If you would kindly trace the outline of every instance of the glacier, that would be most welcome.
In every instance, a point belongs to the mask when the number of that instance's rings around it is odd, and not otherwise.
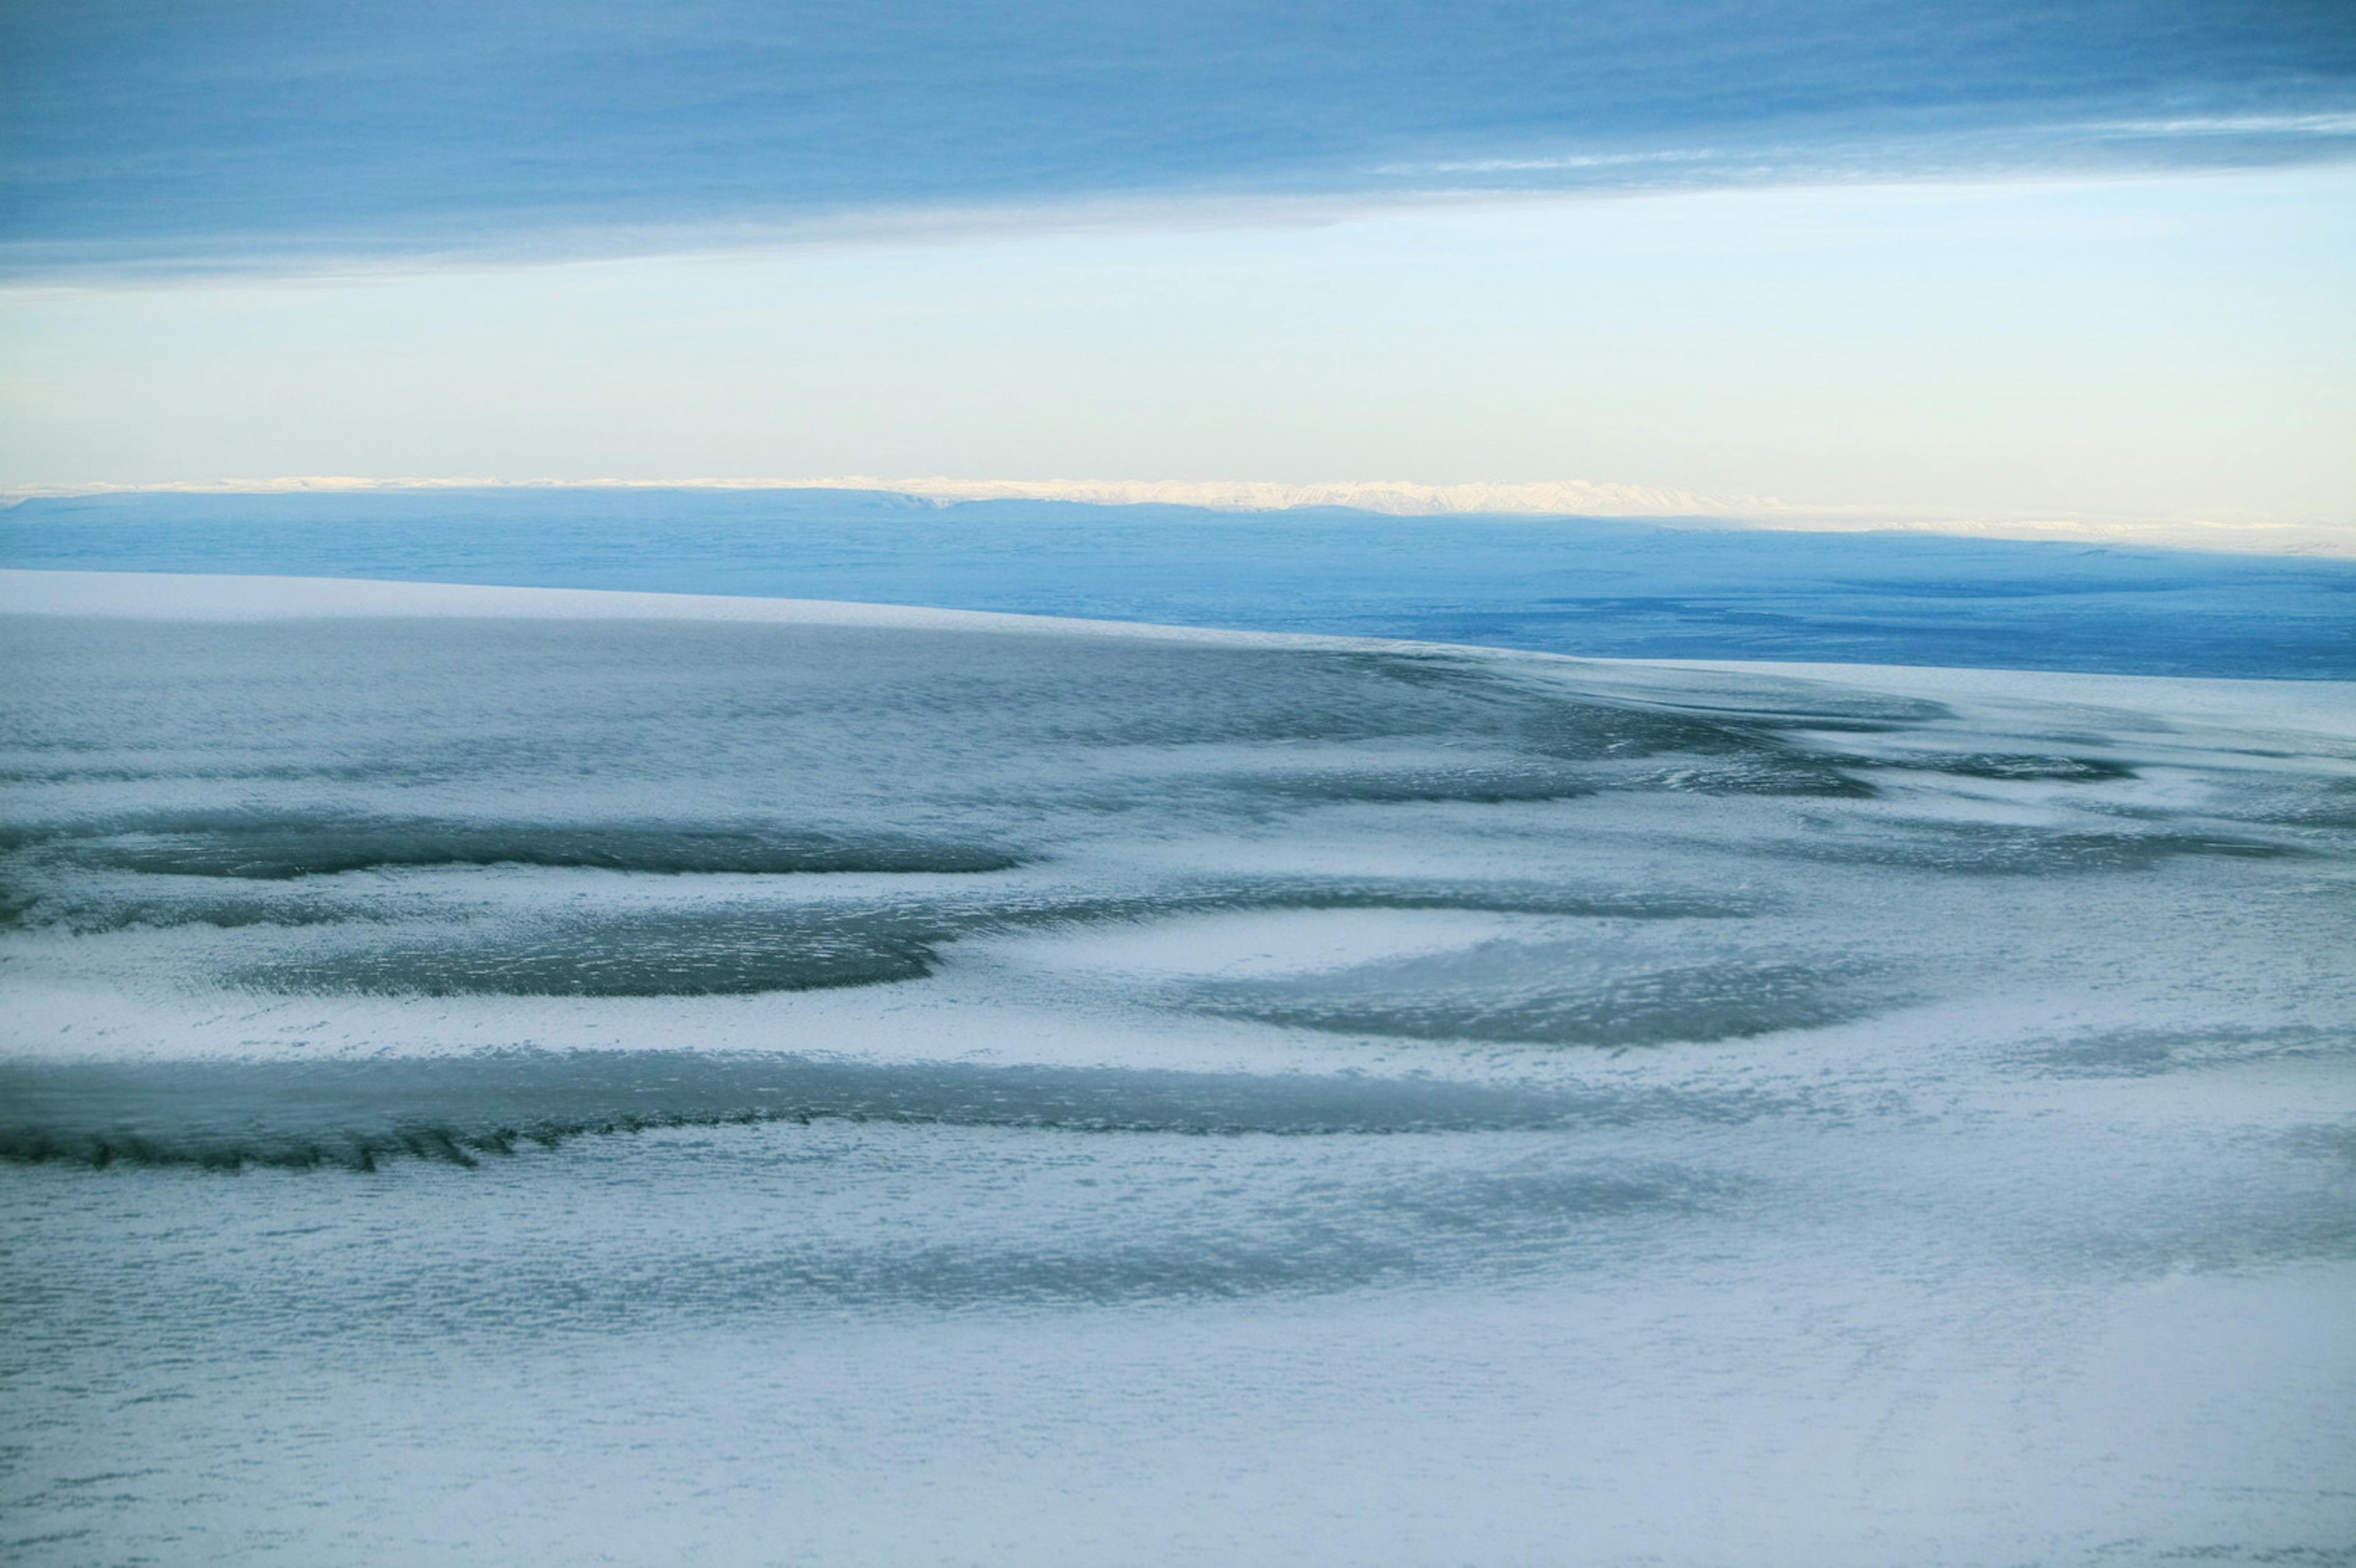
[[[1,1542],[11,1561],[1858,1563],[2335,1562],[2356,1532],[2356,684],[1851,665],[1639,662],[1451,645],[720,596],[58,571],[0,572],[0,972]]]

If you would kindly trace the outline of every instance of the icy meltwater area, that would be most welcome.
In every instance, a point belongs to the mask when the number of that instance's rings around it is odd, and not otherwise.
[[[16,572],[0,584],[0,1555],[12,1562],[2000,1564],[2356,1562],[2356,706],[2349,686],[1877,669],[1777,673],[755,601]]]

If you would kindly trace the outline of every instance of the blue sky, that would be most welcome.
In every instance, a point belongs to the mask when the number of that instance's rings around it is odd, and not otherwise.
[[[1628,482],[1819,506],[1998,517],[2207,517],[2356,525],[2356,6],[2322,5],[10,5],[0,124],[0,486],[315,473],[587,478],[837,474]]]

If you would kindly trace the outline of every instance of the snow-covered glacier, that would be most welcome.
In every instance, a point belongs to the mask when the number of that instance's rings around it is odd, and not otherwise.
[[[2356,686],[1855,667],[1693,666],[770,600],[59,571],[0,573],[0,1545],[12,1561],[1880,1564],[2345,1562],[2356,1513]]]

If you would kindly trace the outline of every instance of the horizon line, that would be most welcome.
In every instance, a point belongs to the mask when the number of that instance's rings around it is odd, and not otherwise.
[[[2289,523],[2266,520],[1983,514],[1917,506],[1794,503],[1770,496],[1708,495],[1669,486],[1581,480],[1435,484],[1400,479],[1311,481],[1134,479],[982,479],[848,475],[627,478],[298,475],[123,483],[103,481],[0,487],[0,510],[31,500],[147,495],[290,495],[493,490],[841,491],[898,496],[943,507],[978,501],[1027,500],[1112,506],[1164,505],[1241,514],[1334,507],[1395,517],[1496,516],[1611,518],[1774,531],[1893,532],[2356,559],[2356,526]]]

